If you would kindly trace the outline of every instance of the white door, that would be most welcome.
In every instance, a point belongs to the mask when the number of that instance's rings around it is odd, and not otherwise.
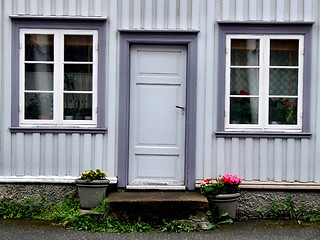
[[[182,46],[164,45],[131,45],[130,72],[130,118],[129,147],[129,184],[126,188],[167,189],[177,189],[184,188],[184,168],[185,162],[184,158],[185,146],[185,117],[186,95],[186,47]]]

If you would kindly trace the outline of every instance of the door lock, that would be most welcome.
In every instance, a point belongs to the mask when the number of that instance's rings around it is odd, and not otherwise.
[[[185,110],[185,108],[181,106],[176,105],[175,107],[182,110]]]

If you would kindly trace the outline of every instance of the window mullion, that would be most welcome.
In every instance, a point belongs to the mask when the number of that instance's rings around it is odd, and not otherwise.
[[[261,96],[262,100],[261,117],[262,120],[261,125],[264,131],[268,125],[269,111],[269,75],[270,55],[270,44],[269,37],[267,36],[263,36],[262,39],[263,42],[262,47],[263,48],[261,52],[262,52],[263,57],[262,61],[261,66],[263,73],[261,78],[262,86]]]
[[[61,48],[64,46],[61,42],[61,31],[58,30],[56,33],[55,46],[55,85],[54,83],[55,89],[54,93],[55,95],[54,107],[55,119],[55,123],[59,125],[61,125],[62,124],[61,119],[61,90],[62,92],[61,85],[61,81],[63,81],[63,71],[62,64],[63,66]]]

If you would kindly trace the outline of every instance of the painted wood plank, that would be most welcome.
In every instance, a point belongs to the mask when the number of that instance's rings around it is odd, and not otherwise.
[[[284,13],[285,11],[285,0],[278,0],[277,3],[277,10],[276,8],[277,12],[276,19],[278,21],[284,21],[285,19]]]
[[[78,134],[72,134],[72,143],[71,148],[72,158],[71,156],[72,168],[71,175],[74,176],[79,176],[80,174],[80,135]]]
[[[71,16],[76,16],[77,12],[76,9],[77,11],[77,7],[76,0],[69,0],[68,3],[68,15]]]
[[[240,160],[240,164],[239,168],[240,170],[239,175],[244,181],[245,179],[245,153],[246,151],[245,146],[245,142],[244,138],[240,138],[242,139],[239,139],[240,150],[239,152]]]
[[[177,3],[178,2],[174,1],[169,0],[168,3],[168,28],[171,29],[175,29],[177,26]]]
[[[249,0],[249,20],[257,20],[257,0]]]
[[[102,165],[103,159],[103,135],[101,134],[97,134],[95,137],[94,154],[95,155],[94,160],[94,168],[99,168],[104,171],[106,170],[104,169],[103,168],[103,163]]]
[[[253,178],[254,180],[259,179],[259,169],[260,165],[259,156],[260,153],[259,152],[260,143],[259,139],[253,139]]]
[[[224,143],[225,145],[225,139],[221,138],[218,138],[217,141],[216,157],[217,159],[217,175],[224,175],[226,173],[225,170],[225,148]]]
[[[204,141],[203,146],[203,161],[204,173],[206,177],[208,173],[211,173],[211,176],[216,176],[218,173],[218,162],[216,154],[213,153],[212,147],[217,147],[218,143],[218,139],[214,143],[212,142],[213,124],[213,120],[215,116],[213,112],[213,107],[212,103],[214,103],[213,96],[208,93],[210,89],[214,89],[214,81],[205,81],[205,79],[214,79],[214,72],[212,68],[214,64],[214,56],[211,54],[206,54],[206,49],[202,49],[201,52],[206,59],[201,60],[201,57],[198,57],[199,63],[198,61],[198,78],[198,91],[201,91],[203,93],[197,106],[198,111],[197,115],[197,119],[204,119],[204,123],[197,120],[197,129],[203,129],[201,133],[197,133],[197,137],[201,137]],[[205,30],[207,34],[203,38],[202,43],[207,46],[208,49],[214,49],[214,33],[215,29],[214,24],[214,17],[212,13],[216,12],[215,11],[215,5],[213,1],[207,1],[207,4],[202,5],[203,13],[207,17],[206,22],[202,22],[202,25]],[[201,102],[205,101],[204,102],[203,106],[201,106]],[[205,71],[201,74],[200,71]],[[199,65],[200,63],[203,65]]]
[[[89,16],[89,4],[88,0],[81,0],[80,7],[80,15],[83,16]]]
[[[267,163],[268,171],[268,179],[266,180],[274,180],[274,140],[270,140],[269,142],[268,140],[268,165]]]
[[[58,16],[62,16],[64,12],[64,0],[56,0],[55,3],[55,13],[54,15]]]
[[[232,142],[230,138],[226,139],[225,140],[225,148],[224,146],[225,152],[225,156],[224,160],[225,164],[225,173],[231,173],[231,151],[226,150],[229,149],[231,149]]]
[[[11,176],[9,175],[15,176],[16,174],[17,150],[16,151],[17,145],[17,134],[13,134],[12,137],[11,141],[12,143],[12,149],[10,149],[11,153],[11,160],[5,161],[4,168],[5,166],[4,171],[6,175],[4,176]],[[7,168],[6,166],[7,164]]]
[[[297,21],[298,19],[298,9],[299,5],[298,1],[300,0],[290,0],[290,21]]]
[[[301,154],[301,141],[300,139],[295,141],[295,160],[294,164],[295,164],[294,168],[295,174],[295,181],[300,181],[300,170]]]
[[[90,4],[93,4],[93,16],[100,17],[98,16],[102,16],[102,0],[96,0],[92,3]],[[103,4],[107,4],[105,1]]]
[[[263,18],[261,18],[265,21],[270,21],[271,17],[270,18],[271,12],[271,1],[269,0],[263,0]]]
[[[308,171],[309,151],[309,140],[307,139],[301,139],[301,149],[300,166],[300,181],[303,182],[307,182],[308,180]]]
[[[121,0],[121,28],[125,29],[129,29],[130,27],[130,0]]]
[[[312,0],[305,0],[303,1],[304,3],[303,11],[304,9],[303,16],[304,21],[312,21],[313,17],[312,19],[313,8],[313,4]]]
[[[253,139],[251,138],[246,138],[245,141],[245,163],[244,161],[245,167],[245,180],[249,180],[247,181],[253,180]]]
[[[145,1],[144,11],[145,10],[144,15],[145,19],[144,17],[144,28],[147,29],[151,29],[152,27],[153,13],[152,15],[153,11],[153,0],[148,0],[150,1]]]
[[[230,0],[226,0],[222,1],[222,20],[229,20],[230,18]]]
[[[164,27],[164,20],[165,12],[164,14],[165,6],[165,1],[163,0],[157,0],[156,15],[156,28],[159,29],[163,29]]]
[[[142,11],[143,7],[140,0],[133,0],[132,9],[133,7],[132,20],[132,27],[135,28],[139,29],[139,28],[143,27],[141,19],[142,21],[141,15],[142,17]]]
[[[29,1],[30,15],[37,15],[38,13],[38,6],[37,1]]]
[[[231,147],[232,151],[231,168],[231,173],[234,174],[238,174],[239,176],[239,165],[240,161],[239,156],[240,158],[240,153],[239,138],[232,138],[232,145]]]
[[[207,147],[204,145],[205,139],[204,132],[206,131],[201,130],[204,126],[204,112],[205,104],[199,104],[199,102],[204,102],[205,94],[200,94],[197,97],[198,101],[197,110],[197,123],[196,121],[198,131],[196,133],[197,145],[204,146],[200,148],[196,148],[196,153],[197,159],[201,159],[196,162],[197,165],[196,170],[196,179],[202,179],[206,176],[210,176],[211,174],[212,163],[206,174],[204,172],[204,162],[206,162],[204,158],[204,149]],[[202,93],[205,92],[205,81],[204,81],[206,73],[205,68],[206,70],[206,57],[201,57],[203,58],[198,58],[197,75],[197,87],[198,93]],[[205,1],[200,1],[201,16],[206,16],[207,7]],[[206,43],[206,36],[201,34],[202,35],[198,35],[198,45],[203,47]],[[206,29],[206,18],[200,18],[200,29]],[[198,48],[198,56],[206,56],[205,52],[205,48]],[[211,146],[209,145],[209,149],[213,149],[213,144],[211,140]],[[208,158],[213,162],[212,155]]]
[[[192,3],[192,24],[191,28],[194,29],[199,29],[200,23],[200,0],[193,0]]]
[[[15,172],[17,176],[23,176],[25,172],[25,151],[24,138],[24,134],[22,133],[17,133],[16,136],[16,148],[15,148],[17,152],[16,155],[16,166]]]
[[[83,147],[82,145],[83,153],[82,159],[83,165],[83,169],[81,171],[89,170],[89,169],[93,168],[92,163],[92,147],[91,143],[92,139],[91,138],[91,134],[84,134],[83,137]]]
[[[17,10],[16,10],[18,15],[24,15],[26,12],[26,5],[25,0],[16,0],[15,2]]]
[[[179,18],[179,28],[182,29],[187,29],[188,25],[187,27],[188,19],[188,0],[180,0]]]
[[[25,165],[24,170],[24,175],[30,176],[32,171],[32,138],[32,134],[24,134],[24,159],[25,157],[24,162]]]
[[[295,153],[294,149],[295,145],[295,140],[293,139],[288,139],[287,142],[287,156],[286,160],[287,162],[286,181],[291,182],[295,181],[294,180],[294,174],[295,166],[294,161],[295,157]]]
[[[282,139],[277,138],[274,142],[274,180],[277,181],[282,181]]]
[[[47,176],[52,176],[53,172],[53,134],[49,133],[45,134],[45,139],[44,164],[44,174]]]
[[[42,0],[42,14],[45,16],[50,16],[51,14],[51,0]]]
[[[58,134],[58,176],[65,176],[66,174],[67,163],[66,152],[67,151],[66,146],[66,134]]]
[[[234,3],[236,4],[236,8],[235,19],[237,21],[243,21],[244,19],[244,0],[238,0]]]
[[[58,148],[58,134],[53,134],[53,143],[52,147],[53,151],[51,152],[53,152],[52,159],[52,174],[53,176],[57,176],[58,174],[58,156],[59,158],[58,151],[59,151]]]
[[[36,133],[32,134],[32,161],[31,165],[32,167],[32,171],[31,175],[34,176],[39,176],[40,174],[40,147],[41,143],[40,138],[40,133]]]
[[[259,158],[260,162],[259,175],[259,180],[262,181],[267,181],[268,179],[268,141],[266,138],[262,138],[261,140],[260,138],[260,145],[259,150],[260,148],[260,154]]]

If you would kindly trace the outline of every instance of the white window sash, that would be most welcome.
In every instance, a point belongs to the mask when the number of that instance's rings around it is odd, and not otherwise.
[[[248,131],[283,132],[302,132],[302,118],[303,108],[302,110],[303,102],[302,103],[303,95],[303,65],[304,43],[304,37],[300,35],[249,35],[241,34],[243,35],[226,35],[226,63],[225,61],[226,68],[225,77],[226,81],[225,90],[225,131],[248,132]],[[259,68],[259,95],[251,95],[248,97],[259,97],[258,124],[230,124],[230,85],[231,69],[233,68]],[[291,96],[279,95],[278,98],[296,98],[298,102],[297,107],[297,125],[271,124],[268,123],[269,113],[269,68],[286,69],[298,69],[298,96]],[[270,66],[269,60],[270,58],[270,39],[282,39],[299,40],[298,66]],[[259,39],[260,43],[259,56],[259,66],[231,66],[231,39]],[[272,95],[272,97],[277,97],[276,95]]]
[[[19,68],[20,73],[19,76],[20,80],[19,84],[20,88],[19,95],[19,122],[20,126],[32,126],[79,127],[97,127],[97,106],[98,98],[97,94],[98,78],[98,51],[97,47],[98,43],[98,30],[71,30],[37,29],[20,29],[20,52],[19,59],[20,63]],[[88,91],[73,91],[77,93],[86,93],[92,95],[92,120],[64,120],[63,117],[64,103],[63,99],[64,87],[64,35],[89,35],[93,36],[93,51],[92,62],[74,62],[77,64],[92,64],[92,90]],[[54,67],[53,72],[53,79],[54,83],[53,88],[53,99],[53,120],[29,119],[24,119],[25,113],[25,97],[24,99],[25,92],[29,92],[25,88],[25,63],[53,63]],[[54,35],[54,61],[24,61],[25,57],[25,34],[47,34]],[[41,90],[38,92],[50,92]],[[37,92],[36,90],[32,90],[32,92]],[[72,64],[73,62],[66,62]]]

